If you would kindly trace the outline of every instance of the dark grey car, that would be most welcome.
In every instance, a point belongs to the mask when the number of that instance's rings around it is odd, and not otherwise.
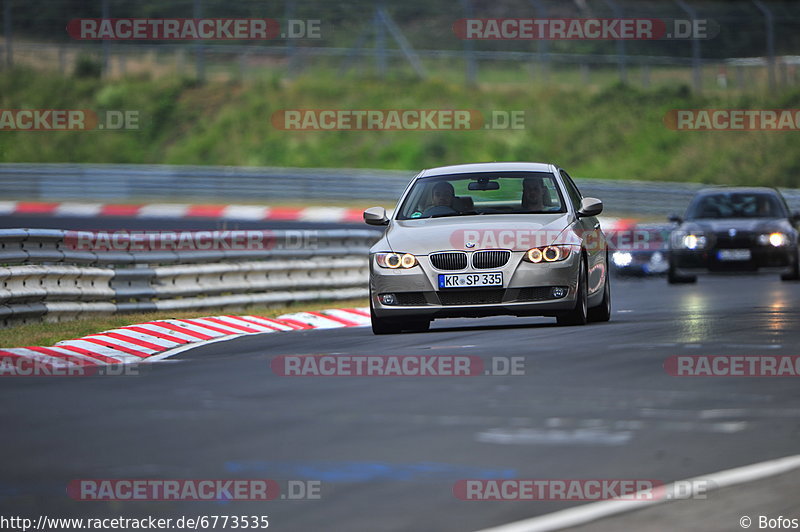
[[[699,191],[688,207],[685,218],[673,215],[669,219],[679,225],[670,234],[668,280],[670,284],[695,282],[699,273],[751,272],[778,272],[783,280],[795,280],[800,278],[798,254],[798,233],[797,226],[800,215],[790,212],[783,197],[776,189],[755,187],[717,187]]]

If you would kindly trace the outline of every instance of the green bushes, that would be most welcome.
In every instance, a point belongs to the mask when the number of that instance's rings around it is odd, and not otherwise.
[[[139,130],[70,132],[1,132],[0,159],[4,162],[80,162],[352,167],[410,169],[473,161],[514,160],[554,161],[565,166],[576,176],[587,177],[798,186],[800,132],[679,132],[668,129],[661,120],[671,108],[783,108],[800,106],[800,91],[745,97],[725,94],[694,96],[682,85],[645,90],[617,84],[598,91],[504,84],[482,85],[477,89],[442,81],[393,82],[345,80],[309,75],[290,82],[267,79],[243,84],[212,82],[202,86],[186,79],[105,81],[87,74],[80,77],[61,77],[17,70],[0,74],[0,98],[3,108],[61,108],[137,110],[141,116]],[[524,130],[421,131],[287,131],[275,128],[270,119],[278,109],[475,109],[487,116],[493,111],[525,110]]]

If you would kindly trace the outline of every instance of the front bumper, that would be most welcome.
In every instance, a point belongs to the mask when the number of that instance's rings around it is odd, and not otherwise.
[[[456,272],[437,270],[431,264],[427,256],[418,256],[419,265],[407,270],[379,268],[371,259],[370,294],[373,309],[377,317],[418,317],[430,319],[450,317],[477,317],[499,315],[534,316],[552,316],[564,311],[573,309],[576,301],[577,280],[581,256],[577,249],[565,261],[534,264],[522,260],[524,252],[513,252],[505,267],[486,270],[467,269]],[[460,288],[438,289],[438,275],[445,273],[486,273],[503,272],[503,287]],[[397,304],[384,305],[377,296],[390,293],[396,296]],[[559,299],[552,296],[552,287],[565,287],[568,293]]]
[[[689,274],[708,273],[745,273],[764,272],[789,273],[793,270],[797,256],[797,247],[776,248],[763,246],[750,247],[751,256],[750,260],[720,260],[719,255],[720,248],[714,248],[703,250],[671,250],[670,255],[670,260],[676,272]]]

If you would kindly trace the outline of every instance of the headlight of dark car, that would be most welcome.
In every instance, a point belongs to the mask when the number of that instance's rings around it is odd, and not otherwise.
[[[707,245],[707,237],[702,232],[690,231],[676,231],[672,236],[672,247],[675,249],[679,249],[698,250],[705,249]]]
[[[759,235],[758,239],[759,245],[770,245],[774,247],[781,247],[789,245],[790,239],[788,235],[784,233],[780,232],[774,232],[772,233]]]

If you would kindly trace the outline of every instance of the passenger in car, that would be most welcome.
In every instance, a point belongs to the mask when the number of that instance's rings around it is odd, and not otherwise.
[[[538,212],[549,210],[551,203],[549,193],[545,186],[542,178],[538,177],[530,177],[523,180],[522,205],[522,209],[527,211]]]

